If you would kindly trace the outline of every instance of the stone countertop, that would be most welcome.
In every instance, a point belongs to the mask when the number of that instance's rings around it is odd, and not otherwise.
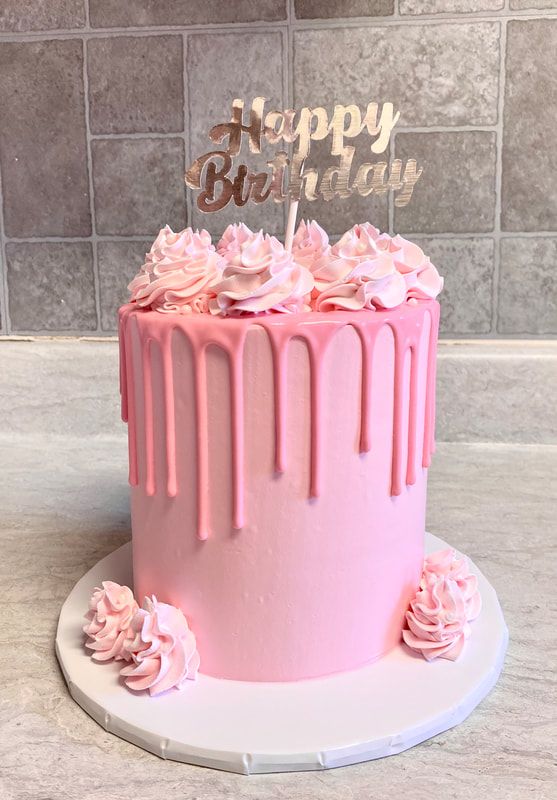
[[[55,658],[53,642],[59,610],[71,587],[91,566],[130,537],[126,481],[126,445],[123,437],[4,437],[0,439],[3,470],[0,492],[2,555],[0,570],[5,601],[0,660],[3,687],[0,696],[0,799],[122,800],[139,796],[142,800],[214,800],[219,799],[380,800],[411,795],[414,800],[444,800],[477,797],[506,800],[557,796],[554,750],[557,737],[555,702],[555,618],[557,447],[548,445],[440,444],[431,472],[428,528],[470,555],[497,589],[510,631],[509,650],[500,683],[462,725],[397,756],[355,766],[320,772],[243,776],[164,761],[102,730],[69,696]]]

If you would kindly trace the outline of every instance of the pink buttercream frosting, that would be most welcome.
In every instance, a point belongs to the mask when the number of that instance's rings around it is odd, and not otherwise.
[[[322,260],[324,256],[330,256],[331,248],[328,235],[324,229],[314,220],[307,222],[302,220],[299,225],[293,240],[292,249],[292,253],[295,261],[305,267],[312,271],[318,262]]]
[[[158,601],[153,597],[144,599],[143,608],[136,611],[131,626],[133,635],[125,645],[132,663],[120,671],[128,688],[137,691],[148,689],[151,695],[157,695],[172,688],[180,689],[187,679],[192,680],[196,678],[200,660],[196,647],[196,641],[183,613],[175,607]]]
[[[192,231],[191,227],[175,234],[168,225],[160,231],[142,267],[130,284],[131,300],[139,306],[162,312],[188,314],[193,312],[227,316],[278,312],[391,309],[406,301],[410,303],[436,298],[443,286],[443,279],[419,246],[401,237],[382,233],[368,222],[355,225],[332,247],[327,232],[315,221],[302,220],[296,232],[290,255],[275,237],[253,232],[243,223],[228,225],[215,249],[208,231]]]
[[[467,605],[467,614],[469,622],[479,615],[481,608],[481,597],[478,590],[478,584],[476,575],[470,574],[467,559],[463,556],[459,558],[452,547],[434,552],[425,558],[420,588],[424,589],[440,577],[445,577],[456,582],[463,594]]]
[[[89,638],[86,643],[86,647],[93,651],[92,658],[98,661],[106,661],[112,658],[129,660],[130,655],[123,647],[131,636],[131,623],[138,606],[130,589],[112,581],[104,581],[101,588],[95,588],[94,592],[89,601],[88,621],[83,630]]]
[[[154,593],[182,608],[195,627],[204,674],[220,678],[251,681],[294,681],[355,669],[378,658],[398,644],[409,603],[414,596],[422,569],[427,470],[433,446],[435,356],[439,307],[433,300],[387,312],[276,314],[221,319],[205,316],[169,318],[128,306],[121,313],[123,416],[129,420],[130,468],[134,526],[134,578],[139,596]],[[153,397],[146,406],[140,382],[144,375],[154,374]],[[354,559],[355,552],[365,553],[384,549],[383,558]],[[338,578],[337,592],[330,592],[330,574]],[[319,553],[319,571],[307,554]],[[219,431],[217,446],[211,443],[212,431]],[[157,511],[156,536],[152,524],[154,507]],[[295,612],[285,614],[285,598]],[[338,531],[350,530],[344,542]],[[416,379],[412,398],[410,374]],[[250,592],[237,591],[242,582]],[[405,361],[407,369],[393,367]]]
[[[220,314],[224,316],[238,316],[248,313],[254,314],[273,311],[282,312],[297,312],[307,310],[308,296],[313,287],[313,279],[309,270],[294,261],[293,257],[274,236],[265,235],[260,231],[248,238],[240,244],[240,252],[224,256],[225,263],[222,280],[213,287],[215,295],[209,302],[209,309],[212,314]]]
[[[131,293],[131,300],[141,306],[162,312],[183,314],[205,312],[209,298],[213,293],[211,287],[220,277],[221,259],[211,241],[211,235],[205,230],[193,231],[190,227],[176,233],[167,225],[161,230],[146,257],[146,261],[128,287]]]
[[[407,298],[420,300],[435,299],[442,289],[444,281],[433,264],[418,245],[398,235],[391,237],[387,234],[381,234],[377,239],[377,246],[391,253],[396,269],[405,279],[407,294]]]
[[[355,225],[331,248],[330,254],[325,254],[315,265],[313,271],[317,293],[314,299],[313,306],[316,311],[392,308],[401,304],[406,299],[406,281],[396,268],[393,256],[389,250],[381,248],[377,242],[379,231],[369,224]]]
[[[410,610],[406,613],[407,629],[403,630],[403,639],[410,648],[420,653],[429,661],[439,657],[455,660],[459,657],[471,632],[470,623],[477,618],[481,610],[481,599],[476,576],[470,574],[466,558],[457,558],[454,550],[446,549],[432,554],[425,559],[420,588],[410,606]]]
[[[218,243],[216,248],[219,255],[226,257],[229,262],[240,255],[241,251],[241,246],[247,241],[253,237],[253,232],[243,223],[236,223],[228,225]]]

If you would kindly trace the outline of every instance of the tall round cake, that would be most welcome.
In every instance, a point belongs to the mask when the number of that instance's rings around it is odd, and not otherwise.
[[[123,417],[128,422],[135,595],[152,596],[183,611],[196,638],[203,673],[220,678],[250,681],[293,681],[356,669],[381,657],[400,641],[405,615],[418,586],[423,566],[427,472],[434,443],[435,363],[439,310],[435,297],[443,282],[419,248],[398,237],[382,235],[368,224],[354,227],[334,246],[315,223],[300,226],[291,255],[274,239],[232,225],[215,249],[204,232],[162,230],[141,272],[132,284],[132,302],[120,310],[121,385]]]

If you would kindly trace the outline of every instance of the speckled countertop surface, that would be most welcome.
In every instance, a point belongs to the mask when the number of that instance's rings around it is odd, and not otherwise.
[[[428,528],[469,554],[496,587],[510,630],[510,645],[502,678],[493,692],[462,725],[395,757],[325,772],[267,775],[246,777],[161,760],[105,732],[76,705],[67,692],[54,655],[53,640],[60,606],[77,579],[97,561],[127,540],[130,534],[126,481],[126,447],[124,438],[3,437],[0,442],[3,471],[0,486],[3,610],[0,661],[3,688],[0,695],[0,799],[122,800],[126,798],[186,800],[293,798],[297,800],[380,800],[411,795],[413,800],[488,797],[492,800],[556,797],[557,789],[554,752],[557,736],[554,666],[557,662],[555,620],[557,456],[556,446],[489,444],[440,444],[431,473]]]

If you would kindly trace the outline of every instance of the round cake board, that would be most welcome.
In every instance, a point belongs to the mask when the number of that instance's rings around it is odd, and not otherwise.
[[[394,755],[462,722],[495,685],[502,667],[509,634],[494,589],[471,561],[470,570],[478,576],[483,606],[461,657],[456,662],[440,659],[429,663],[402,644],[377,662],[359,670],[323,678],[289,683],[257,683],[222,680],[200,675],[180,691],[172,690],[153,699],[147,692],[133,693],[118,680],[120,662],[94,663],[84,648],[82,631],[88,600],[95,586],[108,579],[131,586],[131,547],[128,543],[97,563],[75,586],[61,610],[56,640],[56,652],[72,697],[101,727],[163,758],[246,774],[256,773],[326,769]],[[447,547],[445,541],[426,533],[427,552]]]

